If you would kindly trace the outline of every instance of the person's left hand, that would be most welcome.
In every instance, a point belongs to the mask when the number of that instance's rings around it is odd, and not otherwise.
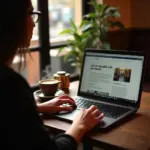
[[[57,97],[55,98],[46,102],[38,104],[37,107],[38,107],[38,111],[41,113],[52,113],[50,114],[56,113],[62,111],[68,111],[68,112],[73,110],[73,108],[72,106],[75,106],[76,106],[76,105],[73,99],[70,97],[66,95],[61,95],[63,96]],[[71,105],[73,105],[71,106],[66,106],[68,105],[61,106],[64,104],[65,104],[68,103]]]

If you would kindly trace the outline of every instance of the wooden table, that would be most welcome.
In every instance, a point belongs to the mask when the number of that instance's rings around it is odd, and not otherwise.
[[[146,150],[150,150],[150,93],[146,92],[143,92],[142,95],[141,106],[139,110],[136,114],[136,115],[120,125],[112,129],[107,132],[91,132],[86,135],[83,139],[86,143],[88,143],[87,147],[84,149],[91,148],[91,145],[102,148],[107,149],[116,149],[114,150],[121,149],[127,149]],[[47,119],[43,119],[45,125],[52,131],[58,132],[62,131],[66,131],[70,126],[70,123],[65,122],[52,118],[45,118]],[[78,81],[74,81],[76,82],[71,83],[70,92],[69,96],[73,96],[76,95],[78,87]]]

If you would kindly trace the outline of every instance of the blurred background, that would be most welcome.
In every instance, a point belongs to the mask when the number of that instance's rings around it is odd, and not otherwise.
[[[88,4],[89,0],[43,0],[45,1],[37,0],[32,0],[33,5],[35,10],[38,10],[42,12],[42,14],[39,22],[34,29],[34,31],[30,47],[30,49],[33,60],[27,55],[26,60],[22,60],[27,62],[27,66],[21,74],[26,78],[30,85],[37,84],[39,79],[43,76],[43,72],[48,69],[50,77],[52,74],[59,70],[64,70],[70,73],[72,78],[78,74],[78,71],[76,67],[71,66],[69,62],[65,62],[63,58],[65,55],[65,53],[62,54],[61,57],[57,57],[58,49],[66,44],[66,40],[70,37],[66,36],[63,36],[59,34],[61,30],[70,28],[69,20],[71,17],[77,26],[81,23],[83,15],[87,14],[87,13],[92,11],[92,8]],[[100,3],[105,3],[114,6],[118,7],[120,12],[121,16],[119,20],[124,24],[125,28],[121,30],[115,31],[109,31],[109,40],[112,46],[112,49],[118,49],[140,51],[145,51],[148,58],[150,57],[149,46],[150,48],[150,19],[149,15],[150,11],[150,1],[146,0],[140,1],[142,0],[96,0]],[[18,65],[20,60],[17,54],[13,62],[13,66],[17,72],[18,70]],[[150,68],[147,64],[146,68],[145,81],[150,81]]]

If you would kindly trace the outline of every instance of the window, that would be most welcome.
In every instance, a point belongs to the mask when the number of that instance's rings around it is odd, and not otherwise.
[[[26,69],[25,67],[26,72],[26,76],[28,83],[32,85],[38,83],[38,82],[40,78],[40,69],[39,65],[40,67],[39,52],[37,51],[29,53],[31,54],[31,57],[30,59],[30,56],[28,55],[27,54],[26,61]],[[31,58],[33,58],[33,60],[31,59]]]
[[[51,46],[49,54],[50,54],[51,62],[51,72],[52,74],[55,73],[60,70],[63,70],[70,73],[72,75],[77,73],[76,67],[71,66],[70,63],[71,62],[64,61],[64,55],[66,54],[61,55],[61,57],[58,57],[57,55],[59,46],[59,43],[65,42],[69,37],[69,36],[60,35],[60,32],[64,29],[69,28],[71,27],[70,23],[70,19],[72,19],[78,27],[80,25],[82,17],[82,0],[49,0],[48,13],[49,11],[49,32],[50,44]],[[54,50],[53,44],[58,48],[56,48]],[[58,43],[58,46],[55,45],[57,45]]]
[[[31,42],[30,47],[35,47],[39,46],[39,38],[38,27],[38,23],[37,23],[33,31],[33,34]],[[37,10],[37,0],[31,0],[33,5],[34,10]]]
[[[34,85],[34,84],[38,83],[38,82],[40,78],[40,70],[39,63],[40,65],[39,60],[39,52],[37,51],[34,52],[30,52],[30,56],[31,55],[30,57],[27,53],[26,58],[25,60],[22,60],[22,62],[26,63],[26,67],[20,72],[19,67],[20,59],[19,55],[16,55],[13,61],[13,65],[12,66],[14,70],[20,73],[23,77],[27,79],[27,80],[30,85]]]
[[[64,59],[65,53],[63,53],[60,55],[58,56],[60,57],[56,56],[58,52],[58,49],[51,49],[50,51],[51,65],[51,73],[53,74],[60,70],[66,71],[67,72],[71,74],[72,75],[77,73],[76,67],[70,65],[70,62],[65,61]]]
[[[69,23],[70,18],[75,21],[76,25],[79,25],[81,21],[82,13],[81,8],[82,4],[82,0],[49,0],[49,4],[48,8],[49,12],[49,19],[50,41],[51,43],[55,43],[59,42],[66,41],[67,37],[62,36],[61,37],[59,33],[64,29],[66,28],[70,28],[70,21]]]

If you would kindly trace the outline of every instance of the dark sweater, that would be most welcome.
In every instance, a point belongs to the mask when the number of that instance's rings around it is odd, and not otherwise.
[[[1,140],[0,145],[4,145],[4,149],[27,150],[35,150],[39,149],[44,150],[73,150],[77,149],[77,144],[73,137],[70,136],[65,134],[61,134],[56,137],[52,139],[47,131],[46,131],[42,121],[37,111],[35,102],[32,91],[25,79],[17,73],[11,69],[5,66],[1,67],[0,68],[0,96],[1,94],[0,103],[0,113],[1,117],[0,126],[0,134]]]

